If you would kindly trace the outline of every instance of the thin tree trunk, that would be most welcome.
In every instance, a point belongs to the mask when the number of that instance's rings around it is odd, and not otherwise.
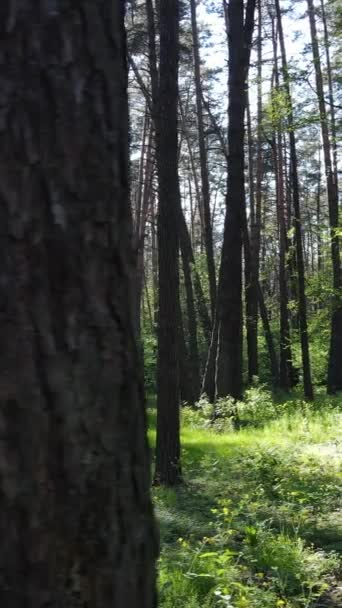
[[[1,63],[0,86],[6,120],[2,121],[0,136],[1,247],[0,324],[2,347],[0,362],[0,468],[1,500],[0,605],[5,608],[77,608],[82,605],[91,608],[156,608],[154,563],[157,551],[150,494],[150,461],[147,443],[142,377],[134,332],[132,301],[133,276],[132,221],[128,197],[128,120],[126,50],[123,2],[113,0],[100,3],[62,3],[3,0],[1,7],[7,34],[2,36],[1,55],[10,61]]]
[[[326,63],[328,82],[330,112],[331,126],[331,132],[333,155],[333,161],[334,177],[337,191],[338,193],[338,160],[337,137],[334,96],[332,72],[330,56],[330,43],[327,25],[324,0],[321,0],[321,9],[323,26],[324,36],[324,43],[326,59]]]
[[[277,387],[279,386],[279,374],[278,369],[279,369],[277,356],[271,329],[268,315],[262,291],[260,285],[258,285],[258,299],[260,314],[262,320],[266,343],[267,344],[270,362],[271,374],[273,381],[274,386]]]
[[[196,296],[198,310],[203,330],[206,340],[209,346],[212,328],[211,321],[202,287],[201,280],[196,268],[192,245],[190,236],[182,208],[180,208],[180,243],[182,255],[187,259],[192,271],[192,279]]]
[[[316,205],[316,209],[317,243],[317,269],[319,273],[322,269],[323,265],[322,250],[321,225],[321,148],[319,148],[319,165],[317,179],[317,188]]]
[[[213,238],[210,204],[210,196],[206,146],[204,132],[203,112],[202,103],[202,91],[200,67],[200,53],[197,26],[196,13],[196,0],[190,0],[193,46],[196,98],[197,118],[199,145],[202,193],[202,198],[205,238],[205,244],[208,272],[209,288],[211,308],[211,318],[214,318],[216,306],[216,275],[214,255]]]
[[[262,196],[262,89],[262,33],[261,4],[262,0],[258,0],[258,35],[257,58],[257,146],[256,173],[256,191],[255,202],[252,206],[253,213],[251,213],[251,249],[252,251],[250,269],[250,299],[249,311],[250,319],[248,337],[248,358],[249,380],[251,382],[254,376],[258,376],[258,291],[260,247],[261,210]]]
[[[339,238],[337,232],[339,225],[338,192],[331,160],[331,152],[327,116],[325,103],[323,81],[317,35],[313,0],[308,0],[308,8],[311,36],[313,59],[315,70],[317,94],[319,106],[325,166],[329,212],[329,217],[331,236],[331,249],[333,273],[333,285],[334,291],[330,345],[327,388],[329,393],[331,394],[342,389],[342,376],[341,371],[342,349],[342,309],[341,294],[342,280]]]
[[[182,263],[186,296],[187,315],[189,344],[189,372],[190,378],[189,382],[191,390],[188,393],[186,400],[191,406],[198,400],[200,392],[200,370],[198,346],[197,335],[197,317],[193,289],[191,268],[190,261],[185,249],[182,245],[182,238],[181,243]]]
[[[156,227],[157,221],[157,217],[156,202],[154,193],[152,193],[151,212],[151,246],[152,250],[151,254],[152,270],[153,298],[153,310],[154,328],[156,329],[158,325],[158,305],[159,307],[158,298],[158,255],[157,234]]]
[[[262,290],[258,281],[257,290],[259,308],[264,330],[265,337],[269,355],[272,380],[275,387],[279,386],[279,378],[277,357],[270,325],[262,291]],[[247,219],[245,210],[243,221],[243,238],[245,261],[246,269],[251,269],[251,249],[249,237]],[[247,270],[247,279],[250,274],[250,270]]]
[[[284,84],[289,108],[288,113],[289,138],[290,144],[291,168],[291,178],[293,202],[296,254],[298,282],[298,307],[301,347],[303,371],[304,392],[306,399],[313,400],[314,396],[311,375],[307,318],[307,313],[305,287],[305,275],[303,251],[300,200],[295,133],[293,116],[292,101],[289,83],[288,69],[279,0],[275,0],[281,54],[282,56],[282,68]]]
[[[276,183],[276,190],[277,212],[279,239],[279,281],[280,327],[280,352],[279,385],[283,390],[288,391],[291,385],[292,367],[291,341],[288,302],[288,282],[286,262],[288,247],[285,207],[284,174],[282,141],[281,124],[275,125],[275,133],[273,147]],[[272,20],[272,34],[274,65],[274,86],[276,94],[279,90],[278,55],[277,40],[277,32],[273,18]]]
[[[258,375],[258,363],[257,324],[257,294],[255,291],[255,282],[252,276],[252,270],[251,257],[247,261],[245,252],[245,262],[244,266],[245,274],[245,295],[246,317],[247,350],[248,368],[248,378],[250,385],[255,377]],[[247,123],[248,145],[249,190],[250,216],[251,227],[255,225],[254,181],[253,162],[253,147],[250,112],[248,97],[247,95]]]
[[[143,291],[144,277],[145,240],[145,234],[149,208],[151,200],[154,161],[153,158],[153,129],[150,125],[148,140],[146,147],[146,158],[143,163],[144,169],[142,172],[142,180],[143,182],[141,200],[138,211],[139,214],[136,223],[136,232],[134,242],[136,261],[135,296],[135,323],[137,339],[140,339],[141,330],[140,326],[141,320],[141,304]]]
[[[218,344],[218,321],[217,314],[215,314],[213,327],[212,331],[210,344],[208,352],[202,384],[201,390],[201,394],[206,394],[210,403],[214,403],[215,399],[216,389],[216,363]]]
[[[178,354],[180,381],[180,397],[182,402],[186,402],[190,405],[194,405],[196,399],[194,395],[194,388],[192,382],[192,375],[191,362],[185,338],[182,309],[181,308],[180,299],[179,297],[178,310]]]

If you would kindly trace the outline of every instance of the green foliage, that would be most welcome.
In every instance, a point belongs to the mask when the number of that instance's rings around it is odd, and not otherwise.
[[[156,379],[157,357],[157,341],[155,333],[144,331],[143,334],[143,341],[144,363],[144,372],[145,388],[147,392],[151,394],[151,393],[155,392],[156,386]]]
[[[216,433],[212,407],[203,398],[196,409],[182,408],[182,457],[185,485],[176,489],[154,488],[156,510],[161,528],[162,551],[159,567],[160,607],[166,608],[316,608],[321,605],[320,598],[339,572],[341,565],[337,552],[342,549],[342,528],[340,519],[342,446],[341,442],[342,400],[329,399],[319,394],[316,405],[308,405],[295,396],[289,401],[272,400],[272,394],[264,387],[254,387],[246,394],[246,404],[238,404],[240,416],[248,424],[238,432],[233,431],[230,423],[232,402],[222,400],[222,423],[227,417],[225,429]]]

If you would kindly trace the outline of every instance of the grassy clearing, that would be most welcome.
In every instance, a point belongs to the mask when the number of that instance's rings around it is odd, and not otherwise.
[[[217,424],[216,431],[209,427],[210,407],[203,403],[197,412],[184,407],[182,418],[182,460],[185,484],[175,490],[155,488],[153,492],[161,533],[161,555],[159,568],[160,608],[295,608],[332,607],[340,605],[338,587],[341,583],[342,523],[342,403],[321,398],[312,409],[295,398],[285,403],[271,401],[269,393],[253,388],[240,412],[243,428],[238,432],[232,431],[229,415],[223,416]],[[150,439],[153,446],[155,412],[150,410]]]

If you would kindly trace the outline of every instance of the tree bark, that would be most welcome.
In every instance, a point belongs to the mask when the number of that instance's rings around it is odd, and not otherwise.
[[[189,258],[186,253],[186,249],[182,245],[182,239],[181,244],[182,263],[186,296],[187,318],[187,324],[189,340],[189,373],[190,377],[189,384],[190,389],[186,398],[185,399],[191,406],[198,400],[200,392],[200,368],[197,335],[197,318],[192,280],[191,266]]]
[[[250,45],[254,22],[254,2],[248,2],[246,12],[246,27],[244,27],[244,10],[242,0],[230,0],[228,7],[229,37],[229,108],[228,145],[229,153],[227,191],[227,208],[224,231],[220,276],[220,281],[217,312],[219,332],[216,377],[216,389],[218,397],[229,395],[236,399],[241,399],[243,390],[242,377],[242,246],[243,211],[245,202],[244,171],[244,117],[246,102],[245,85],[248,72]]]
[[[267,346],[269,355],[272,380],[276,388],[279,384],[278,362],[272,334],[268,317],[268,315],[264,300],[264,299],[262,290],[258,280],[257,289],[258,303]],[[243,221],[243,241],[245,262],[247,279],[250,277],[251,259],[251,247],[249,237],[247,218],[245,210]]]
[[[249,306],[248,313],[249,317],[248,332],[248,365],[249,381],[251,382],[254,376],[258,376],[258,292],[259,270],[260,246],[261,213],[262,191],[262,39],[261,0],[258,0],[258,32],[257,55],[257,144],[256,173],[256,191],[251,210],[251,243],[252,256],[251,254],[250,273]],[[254,178],[252,173],[250,179]]]
[[[132,225],[128,199],[128,124],[126,51],[123,2],[117,1],[75,3],[40,3],[30,0],[17,4],[4,0],[1,5],[1,86],[0,167],[1,231],[0,329],[2,342],[0,362],[0,460],[1,500],[0,605],[7,608],[75,607],[100,608],[152,608],[156,606],[155,577],[156,538],[149,492],[150,478],[141,369],[134,334],[132,299],[133,252],[131,247]]]
[[[253,378],[258,375],[258,370],[257,321],[257,293],[255,293],[255,284],[252,277],[252,265],[251,256],[247,257],[245,247],[244,250],[245,299],[246,317],[247,356],[248,364],[248,380],[251,385]],[[247,123],[248,145],[248,153],[249,197],[250,218],[251,228],[255,225],[255,211],[254,178],[254,172],[253,168],[254,162],[253,146],[250,111],[249,106],[249,99],[247,102]]]
[[[282,58],[282,67],[283,77],[289,110],[288,111],[288,119],[291,163],[291,180],[293,201],[296,255],[298,282],[298,307],[303,373],[304,392],[306,399],[313,400],[314,396],[311,375],[307,319],[306,297],[305,290],[305,275],[303,251],[300,200],[295,133],[291,95],[288,77],[288,69],[279,0],[275,0],[280,46]]]
[[[158,345],[157,384],[157,429],[155,482],[171,486],[181,482],[180,447],[180,425],[179,416],[180,394],[179,361],[179,340],[178,336],[179,318],[178,310],[179,304],[179,211],[181,206],[178,171],[178,74],[179,52],[179,6],[177,0],[160,0],[160,62],[158,104],[155,117],[157,162],[159,189],[158,240],[159,280]]]
[[[193,46],[195,80],[196,98],[197,118],[199,145],[201,174],[202,196],[204,227],[205,234],[204,234],[208,273],[209,287],[211,310],[211,319],[213,320],[215,314],[216,304],[216,275],[214,255],[212,223],[211,219],[209,182],[207,158],[207,153],[204,134],[203,109],[202,106],[202,91],[200,67],[200,55],[196,14],[196,0],[190,0]]]
[[[334,393],[342,389],[342,376],[341,371],[342,349],[342,299],[341,295],[342,279],[339,238],[336,232],[339,226],[338,192],[331,160],[331,149],[324,93],[323,81],[319,51],[313,0],[308,0],[308,8],[311,36],[313,59],[315,69],[316,85],[319,106],[324,157],[327,185],[327,189],[329,212],[329,218],[331,237],[331,249],[333,273],[333,286],[334,290],[330,347],[328,369],[327,389],[330,394]]]
[[[330,43],[328,30],[326,17],[324,0],[321,0],[321,10],[323,27],[324,37],[324,42],[326,61],[327,76],[328,82],[329,97],[331,128],[331,132],[333,155],[333,161],[334,177],[337,191],[338,193],[338,159],[337,136],[334,95],[333,78],[330,55]]]
[[[141,306],[144,283],[145,238],[147,220],[151,199],[154,162],[153,155],[153,129],[150,124],[147,144],[143,145],[144,153],[141,160],[143,168],[141,175],[142,183],[140,187],[142,192],[139,195],[140,202],[138,206],[135,227],[134,242],[134,246],[136,258],[135,301],[135,322],[137,339],[140,340],[141,334]]]

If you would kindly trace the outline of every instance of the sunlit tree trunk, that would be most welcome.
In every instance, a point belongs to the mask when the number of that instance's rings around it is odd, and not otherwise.
[[[328,82],[330,112],[332,145],[333,153],[333,162],[334,176],[337,190],[338,192],[338,160],[337,137],[335,106],[333,82],[333,78],[330,54],[330,43],[325,8],[324,0],[321,0],[321,11],[324,35],[324,42],[326,61],[327,78]]]
[[[291,179],[294,215],[295,240],[296,258],[298,281],[298,310],[300,333],[303,373],[304,392],[305,396],[308,400],[313,400],[313,389],[311,375],[307,318],[307,310],[305,288],[305,275],[303,249],[301,214],[296,145],[294,121],[293,117],[292,100],[291,96],[285,46],[279,0],[275,0],[281,54],[282,58],[282,68],[284,84],[289,108],[288,115],[291,167]]]
[[[319,106],[324,158],[327,186],[327,191],[329,211],[329,217],[331,236],[331,249],[333,273],[333,286],[334,290],[330,348],[328,370],[328,378],[327,387],[330,394],[342,389],[342,376],[341,371],[342,349],[342,306],[341,297],[342,279],[339,238],[337,232],[339,225],[338,192],[331,160],[331,148],[327,117],[322,74],[317,34],[313,0],[308,0],[308,9],[310,25],[312,47],[313,61],[315,69],[316,85]]]

